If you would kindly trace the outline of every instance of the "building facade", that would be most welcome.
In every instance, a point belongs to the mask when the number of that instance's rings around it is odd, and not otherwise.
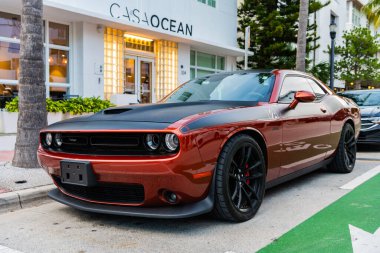
[[[355,27],[367,27],[375,34],[376,32],[373,26],[368,21],[365,15],[361,11],[361,9],[369,0],[331,0],[329,5],[318,11],[315,15],[310,17],[310,22],[317,22],[317,33],[320,39],[317,43],[321,46],[313,53],[313,55],[309,55],[310,59],[314,59],[314,63],[329,62],[328,46],[331,45],[331,41],[329,27],[330,24],[333,20],[337,25],[336,45],[342,45],[343,41],[343,33],[352,29]],[[338,88],[345,88],[345,82],[340,80],[335,80],[334,86]],[[327,2],[327,0],[323,0],[322,2]]]
[[[192,78],[212,73],[236,70],[236,57],[244,55],[244,51],[237,47],[237,2],[229,0],[98,0],[44,0],[44,27],[47,97],[60,98],[77,95],[87,97],[94,96],[109,99],[118,104],[156,102],[178,86]],[[17,95],[19,65],[21,0],[1,0],[0,8],[0,95]]]
[[[368,21],[365,15],[360,10],[369,0],[330,0],[330,4],[320,10],[316,13],[309,16],[309,22],[318,24],[316,34],[321,38],[315,43],[319,44],[319,48],[312,52],[307,57],[312,60],[312,64],[317,64],[323,62],[329,62],[329,56],[328,49],[331,44],[330,32],[329,28],[330,24],[333,20],[337,25],[336,45],[341,45],[343,42],[343,33],[355,27],[368,27],[374,34],[378,32],[374,28]],[[340,80],[335,80],[334,85],[336,88],[341,89],[345,88],[345,82]],[[327,3],[329,0],[319,0],[323,3]],[[245,1],[243,0],[238,0],[238,5]]]

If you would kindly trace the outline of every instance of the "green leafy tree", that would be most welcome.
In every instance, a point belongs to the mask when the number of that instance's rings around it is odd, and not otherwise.
[[[343,44],[336,47],[336,54],[340,56],[338,61],[336,63],[336,70],[339,79],[346,81],[346,83],[354,83],[356,89],[361,89],[361,85],[365,83],[374,83],[379,81],[380,77],[380,62],[376,55],[380,50],[379,35],[372,35],[370,29],[358,27],[344,33],[343,38]]]
[[[296,49],[299,15],[299,10],[300,0],[244,0],[238,10],[239,24],[238,29],[242,34],[247,26],[251,26],[251,41],[249,50],[254,53],[249,58],[248,66],[251,68],[284,68],[291,69],[295,68],[296,62]],[[309,23],[307,27],[306,48],[306,54],[316,49],[320,46],[316,43],[319,39],[316,33],[316,24]],[[323,4],[317,0],[309,0],[309,14],[312,15],[330,2]],[[244,38],[240,35],[238,42],[241,48],[244,48]],[[238,62],[240,68],[244,62]]]
[[[366,15],[369,21],[373,23],[376,29],[380,27],[380,0],[370,0],[367,4],[363,6],[362,10]]]
[[[321,62],[311,67],[306,71],[310,73],[318,79],[325,83],[327,83],[330,78],[330,64],[327,62]]]

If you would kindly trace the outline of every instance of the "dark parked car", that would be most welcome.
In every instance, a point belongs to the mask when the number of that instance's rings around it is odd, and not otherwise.
[[[360,107],[361,119],[362,121],[360,134],[358,140],[358,144],[376,144],[380,145],[380,89],[376,89],[374,90],[363,90],[347,91],[339,94],[340,95],[351,99]]]
[[[223,219],[234,221],[245,221],[253,217],[258,210],[263,200],[265,189],[324,166],[335,172],[348,173],[353,170],[356,158],[356,142],[360,128],[359,108],[350,100],[335,95],[323,84],[312,76],[300,72],[285,70],[267,71],[243,71],[217,74],[198,78],[182,85],[157,104],[127,106],[108,109],[92,116],[72,119],[51,125],[41,132],[41,144],[38,151],[39,163],[51,176],[58,188],[49,193],[50,197],[64,204],[86,211],[124,215],[167,218],[183,218],[210,212]]]

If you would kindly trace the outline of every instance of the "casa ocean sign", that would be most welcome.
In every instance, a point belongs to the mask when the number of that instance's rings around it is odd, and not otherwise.
[[[118,19],[122,19],[132,23],[141,24],[158,29],[182,35],[189,36],[193,36],[193,25],[188,24],[171,18],[165,17],[160,16],[155,14],[152,15],[144,11],[142,11],[136,8],[131,8],[124,4],[122,5],[118,3],[112,2],[109,8],[110,15],[114,18]]]

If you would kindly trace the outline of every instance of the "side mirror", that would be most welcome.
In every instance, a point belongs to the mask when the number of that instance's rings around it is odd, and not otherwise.
[[[308,91],[297,91],[294,96],[294,99],[289,106],[290,109],[294,109],[298,104],[299,102],[303,102],[306,103],[315,101],[316,97],[315,94]]]

